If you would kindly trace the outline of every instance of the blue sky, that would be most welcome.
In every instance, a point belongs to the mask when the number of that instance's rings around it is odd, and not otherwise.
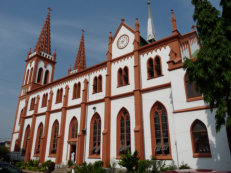
[[[34,48],[47,15],[48,7],[52,7],[51,18],[51,41],[52,53],[56,48],[57,56],[57,63],[55,69],[55,74],[54,79],[66,76],[70,65],[73,67],[81,36],[81,29],[85,29],[85,46],[87,62],[88,67],[106,60],[106,56],[109,32],[115,33],[121,21],[121,18],[125,18],[125,23],[134,28],[136,18],[139,19],[141,35],[146,39],[147,21],[147,0],[65,0],[1,0],[0,5],[0,139],[10,139],[13,127],[18,98],[22,82],[25,65],[26,56],[29,48]],[[194,8],[190,0],[151,0],[151,8],[157,39],[160,39],[165,37],[171,35],[171,19],[170,10],[173,9],[176,17],[178,29],[182,34],[191,31],[191,27],[194,22],[192,18]],[[219,4],[217,0],[210,0],[217,8]]]

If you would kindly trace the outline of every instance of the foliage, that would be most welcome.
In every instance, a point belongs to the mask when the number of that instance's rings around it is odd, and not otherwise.
[[[137,172],[140,173],[145,173],[143,172],[147,171],[147,168],[148,170],[151,166],[151,161],[149,160],[139,160],[138,163],[138,167]]]
[[[73,161],[72,160],[68,160],[68,164],[67,162],[68,167],[74,166],[73,165]]]
[[[113,173],[117,172],[116,171],[116,164],[118,164],[114,161],[112,162],[110,162],[112,163],[108,165],[108,172]]]
[[[196,62],[191,59],[186,59],[183,67],[187,70],[187,73],[189,77],[189,80],[194,82],[197,88],[199,88],[204,97],[204,101],[210,105],[212,111],[215,106],[217,108],[215,117],[216,121],[216,130],[219,131],[222,125],[231,125],[231,17],[231,5],[230,1],[226,0],[221,0],[220,4],[223,10],[221,16],[219,11],[214,7],[211,4],[208,0],[192,0],[192,3],[195,7],[195,9],[193,17],[196,24],[200,42],[201,42],[202,46],[197,55]]]
[[[127,152],[121,155],[121,160],[119,161],[119,165],[124,166],[122,167],[126,167],[128,172],[132,172],[136,170],[137,170],[139,158],[138,156],[138,152],[137,150],[133,152],[135,153],[131,154],[132,153],[128,150]]]
[[[9,154],[9,150],[4,146],[0,146],[0,162],[1,160],[4,161],[9,161],[10,159]]]
[[[158,173],[161,171],[159,170],[163,170],[161,169],[166,166],[165,161],[166,160],[156,160],[154,157],[151,161],[151,169],[152,171],[150,172],[154,173]]]
[[[190,169],[190,166],[186,163],[182,162],[180,166],[179,165],[179,169]]]
[[[75,172],[76,171],[78,173],[103,173],[107,172],[103,169],[103,162],[101,161],[98,161],[94,162],[93,164],[91,163],[86,164],[88,163],[84,162],[83,163],[81,166],[76,166]]]
[[[160,170],[161,172],[166,171],[173,170],[177,169],[177,167],[174,162],[173,160],[170,165],[166,165],[164,164],[161,168],[160,166]]]

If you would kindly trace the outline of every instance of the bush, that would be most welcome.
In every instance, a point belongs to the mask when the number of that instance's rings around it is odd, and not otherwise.
[[[138,163],[138,168],[137,172],[139,173],[143,173],[143,172],[147,171],[147,169],[151,167],[151,161],[149,160],[139,160]]]
[[[73,165],[73,164],[72,160],[68,160],[68,164],[67,162],[68,167],[74,166]]]
[[[80,166],[76,166],[76,169],[75,169],[77,173],[103,173],[107,172],[103,169],[103,162],[101,161],[95,161],[97,162],[87,164],[86,162],[82,162],[84,163]]]
[[[166,171],[173,170],[177,169],[177,167],[174,162],[173,160],[171,164],[166,166],[167,165],[163,165],[160,169],[161,172]]]
[[[9,152],[9,150],[4,146],[0,146],[0,161],[10,161]]]
[[[150,162],[151,166],[151,170],[153,170],[150,172],[155,173],[159,173],[160,171],[160,170],[164,169],[162,168],[166,166],[165,161],[166,160],[156,160],[153,158]]]
[[[180,166],[179,165],[179,169],[191,169],[190,166],[186,163],[182,162]]]
[[[137,170],[139,158],[138,155],[138,151],[135,151],[132,155],[128,149],[128,152],[125,153],[121,155],[121,160],[119,161],[119,165],[120,165],[127,168],[128,173],[132,172]]]

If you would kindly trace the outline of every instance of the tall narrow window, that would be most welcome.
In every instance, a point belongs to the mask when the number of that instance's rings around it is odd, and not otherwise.
[[[26,74],[25,81],[25,85],[28,84],[29,71],[28,69]]]
[[[23,146],[22,151],[22,153],[20,154],[25,155],[27,149],[28,141],[30,133],[30,126],[28,125],[25,131],[24,138]]]
[[[124,85],[128,85],[129,81],[128,75],[129,77],[128,68],[126,67],[124,67],[123,74],[123,79]]]
[[[75,117],[71,120],[69,128],[69,139],[73,138],[77,138],[78,127],[78,123],[76,118]]]
[[[53,125],[52,128],[51,141],[50,145],[51,143],[50,150],[51,155],[52,154],[56,154],[57,148],[57,139],[59,131],[59,124],[57,120],[56,120]]]
[[[35,104],[35,98],[33,98],[31,99],[30,110],[34,110]]]
[[[78,83],[77,94],[77,98],[80,98],[81,87],[81,83],[79,81]]]
[[[46,107],[47,105],[48,93],[44,93],[46,94],[43,94],[42,103],[42,107]]]
[[[43,73],[43,69],[41,67],[38,72],[37,83],[41,83],[42,81]]]
[[[192,83],[190,82],[187,74],[185,76],[185,83],[186,95],[187,101],[191,101],[195,99],[196,99],[197,100],[203,98],[200,96],[202,96],[200,92],[200,91],[197,90],[194,83],[192,81]],[[193,97],[194,99],[192,99]]]
[[[56,103],[61,103],[62,101],[63,93],[63,89],[62,88],[57,90],[56,99]]]
[[[150,58],[147,63],[148,79],[153,78],[154,78],[154,71],[153,64],[153,60]]]
[[[23,119],[23,112],[24,108],[23,108],[20,113],[19,125],[20,124],[21,126]]]
[[[75,83],[73,87],[73,99],[76,99],[77,97],[77,93],[78,87],[77,89],[77,84]]]
[[[35,153],[35,154],[39,154],[40,152],[41,140],[43,132],[43,126],[41,122],[40,125],[38,127],[36,140]]]
[[[93,93],[97,93],[97,77],[95,77],[93,81]]]
[[[32,82],[33,74],[33,67],[30,72],[29,83]]]
[[[102,92],[102,77],[101,74],[98,78],[98,92]]]
[[[151,134],[152,148],[152,152],[153,156],[157,159],[171,159],[170,141],[169,136],[168,123],[167,112],[165,108],[161,103],[158,102],[154,104],[151,110],[150,120],[151,126]]]
[[[44,84],[47,84],[49,81],[49,70],[46,70],[44,80]]]
[[[211,157],[211,154],[209,142],[207,131],[207,129],[205,125],[202,121],[198,120],[196,120],[192,123],[191,128],[191,137],[192,141],[193,157]]]
[[[117,74],[118,80],[118,86],[122,86],[123,84],[122,70],[121,67],[118,71],[118,76]]]
[[[155,77],[158,77],[162,75],[161,65],[160,58],[157,56],[154,61],[155,63],[155,69],[154,67],[155,71],[154,74],[155,72]]]
[[[98,156],[100,155],[101,139],[101,120],[100,116],[96,113],[92,118],[91,123],[91,127],[90,131],[91,129],[90,136],[90,155],[93,156]]]
[[[229,144],[230,153],[231,155],[231,126],[227,126],[226,128],[227,136]]]
[[[58,89],[56,95],[56,103],[59,103],[60,90],[61,89]]]
[[[124,107],[119,113],[117,119],[117,156],[125,152],[130,151],[131,146],[130,133],[130,117],[128,112]]]

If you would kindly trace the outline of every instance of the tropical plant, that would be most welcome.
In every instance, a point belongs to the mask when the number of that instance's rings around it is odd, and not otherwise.
[[[119,165],[120,165],[127,168],[128,173],[132,172],[137,170],[138,166],[139,157],[138,156],[138,152],[136,149],[132,155],[129,149],[128,151],[121,155],[121,160],[119,161]]]

